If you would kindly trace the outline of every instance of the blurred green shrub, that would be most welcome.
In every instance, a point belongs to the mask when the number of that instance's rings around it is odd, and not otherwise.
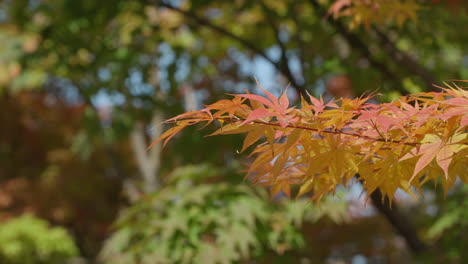
[[[20,217],[12,219],[7,222],[0,224],[0,263],[5,264],[62,264],[72,257],[78,255],[78,250],[72,238],[64,228],[57,227],[51,228],[46,221],[37,218],[30,215],[24,215]]]
[[[437,203],[437,207],[438,211],[434,219],[430,219],[429,223],[431,223],[426,233],[426,238],[434,244],[434,250],[423,259],[424,263],[468,263],[468,203],[468,185],[464,184],[460,184],[451,190],[447,197],[441,197]]]
[[[124,212],[117,224],[118,229],[106,243],[101,254],[101,259],[106,263],[118,264],[149,263],[153,264],[162,263],[232,263],[259,258],[272,253],[278,256],[303,246],[304,241],[300,228],[304,221],[317,219],[326,214],[336,221],[343,221],[346,216],[346,206],[343,200],[325,199],[319,208],[306,200],[293,201],[284,199],[273,203],[264,188],[252,188],[240,180],[235,183],[228,183],[219,179],[222,170],[206,165],[180,167],[172,174],[170,184],[150,197],[144,198]]]

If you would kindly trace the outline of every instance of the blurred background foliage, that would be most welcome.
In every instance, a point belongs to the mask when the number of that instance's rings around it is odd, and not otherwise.
[[[431,84],[441,84],[443,80],[468,79],[468,25],[467,2],[454,0],[438,1],[425,0],[389,1],[402,4],[378,4],[380,0],[366,1],[377,6],[362,6],[356,1],[350,6],[341,0],[255,1],[120,0],[108,1],[80,0],[2,0],[0,7],[0,228],[7,227],[19,216],[29,213],[67,229],[78,247],[78,252],[71,245],[61,256],[69,257],[79,254],[84,263],[113,263],[117,259],[123,263],[157,262],[168,263],[216,263],[247,263],[254,261],[265,263],[413,263],[419,258],[424,263],[463,263],[468,257],[463,250],[467,246],[466,187],[460,186],[444,197],[439,188],[428,188],[418,202],[403,195],[397,196],[398,208],[416,224],[410,230],[428,247],[417,252],[408,247],[402,233],[394,230],[388,216],[378,213],[370,202],[359,197],[359,185],[354,185],[319,205],[311,205],[301,201],[285,201],[281,196],[270,201],[262,191],[243,182],[237,161],[248,162],[249,158],[237,153],[242,144],[239,137],[210,137],[194,128],[186,130],[161,151],[160,144],[146,151],[146,147],[162,133],[164,119],[225,97],[225,93],[241,92],[244,88],[257,93],[253,76],[268,90],[276,94],[290,84],[289,95],[292,101],[305,91],[318,95],[324,93],[331,80],[353,89],[355,97],[369,90],[382,94],[375,100],[388,101],[399,95],[436,89]],[[24,263],[46,263],[39,258],[29,261],[35,254],[24,252]],[[407,10],[408,15],[398,16],[399,10]],[[45,236],[50,232],[45,229],[36,233]],[[0,243],[1,251],[12,242]],[[388,14],[387,20],[375,14]]]
[[[105,263],[237,263],[248,260],[255,260],[266,263],[282,263],[286,260],[294,259],[290,251],[296,250],[297,257],[301,255],[305,242],[300,229],[305,221],[314,222],[326,215],[334,223],[343,223],[347,218],[345,201],[330,198],[317,207],[306,200],[288,201],[281,199],[275,202],[270,201],[266,190],[259,188],[254,189],[242,183],[241,177],[233,177],[235,171],[221,170],[209,165],[190,165],[176,169],[170,176],[170,182],[157,193],[138,202],[124,212],[117,223],[118,230],[105,244],[102,254]],[[225,182],[226,177],[233,178],[230,183]]]
[[[3,245],[0,249],[0,262],[7,264],[33,264],[37,263],[50,264],[61,264],[68,260],[72,257],[78,255],[78,250],[72,238],[63,227],[56,227],[52,228],[48,226],[47,222],[29,215],[23,215],[23,216],[13,219],[0,227],[0,243]]]

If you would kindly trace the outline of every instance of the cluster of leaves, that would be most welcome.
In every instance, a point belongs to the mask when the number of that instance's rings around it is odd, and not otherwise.
[[[170,178],[171,182],[159,192],[138,202],[125,212],[118,223],[118,230],[106,243],[100,257],[106,263],[235,263],[242,260],[260,258],[270,251],[280,255],[287,251],[300,248],[304,242],[299,228],[305,220],[316,220],[327,214],[335,222],[346,220],[346,203],[333,199],[325,200],[323,207],[317,207],[303,200],[291,201],[282,199],[277,203],[269,203],[265,189],[253,188],[243,184],[229,184],[219,181],[220,170],[208,165],[184,166],[174,171]]]
[[[392,24],[395,22],[398,26],[402,26],[407,20],[418,21],[418,11],[424,8],[422,1],[412,0],[335,0],[327,12],[335,18],[346,17],[350,19],[350,23],[349,26],[353,29],[362,26],[369,29],[372,24]],[[451,8],[455,10],[466,8],[466,4],[461,1],[457,0],[439,1],[441,0],[433,0],[429,3],[436,4],[442,2],[446,4]]]
[[[247,93],[237,95],[231,100],[221,100],[199,111],[187,112],[168,120],[176,125],[164,133],[156,142],[163,140],[165,144],[178,132],[186,127],[202,122],[209,124],[217,120],[222,126],[211,135],[246,133],[242,151],[262,139],[262,143],[257,144],[251,153],[255,158],[248,168],[247,177],[255,184],[271,187],[271,196],[282,192],[290,197],[292,185],[300,185],[298,196],[309,194],[312,199],[319,200],[326,194],[334,192],[338,184],[346,184],[358,173],[368,196],[378,188],[383,194],[391,199],[396,190],[400,188],[414,196],[412,187],[420,190],[421,185],[429,180],[437,181],[442,174],[441,182],[445,192],[450,188],[458,177],[467,182],[468,141],[466,127],[468,123],[468,92],[457,85],[453,87],[443,88],[441,92],[420,93],[403,97],[390,103],[376,104],[367,104],[369,97],[339,100],[340,107],[335,101],[327,102],[309,95],[310,104],[302,97],[300,108],[290,107],[286,91],[278,98],[260,87],[267,97]]]
[[[10,220],[0,226],[0,262],[6,264],[61,264],[70,258],[78,255],[78,250],[72,238],[65,229],[58,227],[50,228],[45,221],[29,215],[25,215]]]
[[[417,12],[421,7],[419,1],[413,0],[337,0],[330,7],[329,12],[334,18],[343,17],[347,17],[351,18],[350,28],[355,28],[363,24],[368,29],[372,23],[379,24],[390,23],[396,22],[400,27],[407,20],[417,20]]]
[[[10,26],[5,26],[0,29],[0,42],[5,43],[0,49],[0,93],[4,87],[9,86],[13,90],[35,87],[39,83],[43,83],[45,80],[45,74],[37,69],[23,69],[19,61],[22,56],[28,55],[36,50],[39,42],[39,36],[32,34],[25,34],[21,32],[14,27]]]
[[[112,159],[107,153],[101,138],[89,136],[81,141],[80,132],[85,127],[91,130],[99,125],[97,117],[90,116],[83,105],[69,105],[59,97],[41,91],[19,91],[13,94],[6,91],[0,97],[0,122],[2,126],[0,133],[0,218],[10,218],[28,212],[59,225],[66,226],[73,233],[82,253],[86,256],[97,254],[101,242],[107,237],[110,225],[115,218],[123,200],[119,199],[122,178],[114,170]],[[123,159],[119,161],[119,166],[130,175],[134,172],[130,150],[122,139],[115,147],[121,151]],[[90,144],[93,150],[85,160],[83,152],[79,152],[74,148],[88,149]]]

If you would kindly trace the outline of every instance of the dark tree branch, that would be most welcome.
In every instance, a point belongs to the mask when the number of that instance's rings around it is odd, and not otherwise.
[[[297,83],[294,77],[288,67],[284,67],[281,62],[276,62],[268,56],[263,50],[259,48],[253,43],[231,32],[226,29],[214,24],[210,21],[195,14],[189,11],[183,10],[178,7],[166,3],[160,0],[147,0],[148,2],[158,6],[170,9],[183,15],[186,17],[191,19],[198,24],[206,27],[222,35],[232,39],[253,52],[262,57],[269,62],[281,73],[288,79],[299,94],[305,98],[307,98],[307,94],[306,90],[304,86]]]
[[[159,6],[172,10],[181,14],[186,17],[191,19],[198,24],[206,27],[220,34],[232,39],[245,47],[249,49],[253,52],[259,55],[272,64],[276,64],[276,62],[266,55],[264,51],[257,47],[254,44],[243,38],[234,34],[226,29],[212,23],[212,22],[193,13],[179,8],[179,7],[168,4],[162,1],[154,0],[149,0],[148,2],[152,3]]]
[[[375,190],[370,196],[374,206],[375,206],[382,215],[384,215],[389,222],[399,234],[403,236],[410,249],[417,254],[424,251],[428,248],[419,238],[414,227],[406,215],[399,211],[396,203],[394,202],[391,208],[386,198],[382,199],[382,194],[379,190]],[[328,23],[334,27],[340,35],[344,37],[352,47],[358,50],[368,59],[371,64],[378,69],[390,80],[397,80],[401,82],[401,78],[390,70],[386,65],[376,60],[365,43],[361,39],[351,32],[339,21],[328,17],[327,19]],[[319,16],[327,17],[327,11],[315,0],[309,0]],[[400,88],[399,91],[404,94],[409,93],[405,90]],[[359,179],[359,175],[355,176]]]
[[[329,24],[334,27],[339,34],[347,41],[350,46],[356,50],[360,51],[363,56],[368,60],[370,64],[381,72],[388,80],[392,81],[396,81],[401,84],[402,82],[400,76],[390,70],[387,65],[375,59],[373,55],[367,45],[356,35],[349,31],[343,23],[327,15],[326,9],[322,6],[315,0],[310,0],[310,2],[319,17],[324,17]],[[408,91],[407,91],[399,85],[395,87],[400,93],[404,95],[408,94]]]
[[[263,1],[259,1],[260,4],[264,10],[266,14],[267,20],[271,27],[274,35],[279,47],[280,47],[280,60],[278,63],[281,72],[285,75],[290,79],[292,83],[296,83],[292,86],[296,87],[298,85],[291,71],[291,69],[289,65],[289,60],[287,56],[287,49],[280,37],[280,33],[279,26],[277,26],[273,18],[275,15],[274,11],[270,9],[265,5]],[[307,98],[305,93],[302,93],[298,91],[304,98]]]
[[[376,34],[379,40],[380,44],[388,54],[392,58],[400,65],[406,68],[410,72],[418,76],[422,79],[429,90],[436,91],[440,91],[440,89],[433,85],[440,85],[439,81],[438,81],[430,71],[423,66],[415,59],[411,56],[403,51],[397,48],[396,44],[385,34],[374,25],[372,28]]]
[[[420,253],[426,251],[429,247],[421,241],[415,231],[416,229],[410,219],[403,213],[399,209],[396,203],[394,201],[391,208],[387,197],[383,198],[381,191],[374,191],[371,195],[371,199],[373,204],[378,210],[381,214],[382,213],[397,231],[399,233],[405,238],[406,242],[410,248],[414,253]]]
[[[274,34],[276,40],[281,50],[281,60],[287,61],[286,54],[286,49],[283,43],[280,38],[279,25],[278,27],[272,17],[273,15],[274,17],[274,12],[265,5],[263,1],[259,1],[259,2],[266,14],[266,17],[269,24]]]
[[[300,22],[297,16],[293,15],[292,14],[292,19],[296,25],[297,29],[296,34],[295,34],[291,37],[296,41],[298,49],[298,58],[300,62],[302,73],[304,80],[306,80],[305,71],[307,69],[306,65],[304,61],[304,54],[305,46],[306,46],[299,32],[301,32]]]

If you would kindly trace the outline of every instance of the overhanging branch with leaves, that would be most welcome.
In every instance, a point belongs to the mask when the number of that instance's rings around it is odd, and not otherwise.
[[[266,97],[248,93],[235,95],[232,100],[221,100],[199,111],[194,111],[179,115],[167,121],[176,124],[161,136],[156,142],[163,140],[165,144],[180,131],[186,127],[200,123],[207,125],[215,121],[221,124],[220,128],[210,135],[218,135],[247,133],[242,147],[243,151],[256,144],[251,153],[255,158],[248,168],[247,176],[254,184],[269,186],[273,196],[281,192],[291,196],[291,185],[299,185],[298,196],[309,194],[312,199],[319,200],[326,194],[333,193],[339,184],[346,184],[358,173],[368,196],[377,189],[391,201],[395,191],[399,188],[416,197],[413,190],[420,190],[422,184],[430,180],[441,182],[445,192],[453,185],[457,176],[467,183],[468,140],[466,128],[468,124],[468,92],[455,84],[441,92],[419,93],[406,96],[391,103],[375,104],[367,104],[369,97],[326,102],[308,94],[309,100],[302,98],[300,107],[290,107],[288,98],[285,91],[278,99],[260,86]]]

